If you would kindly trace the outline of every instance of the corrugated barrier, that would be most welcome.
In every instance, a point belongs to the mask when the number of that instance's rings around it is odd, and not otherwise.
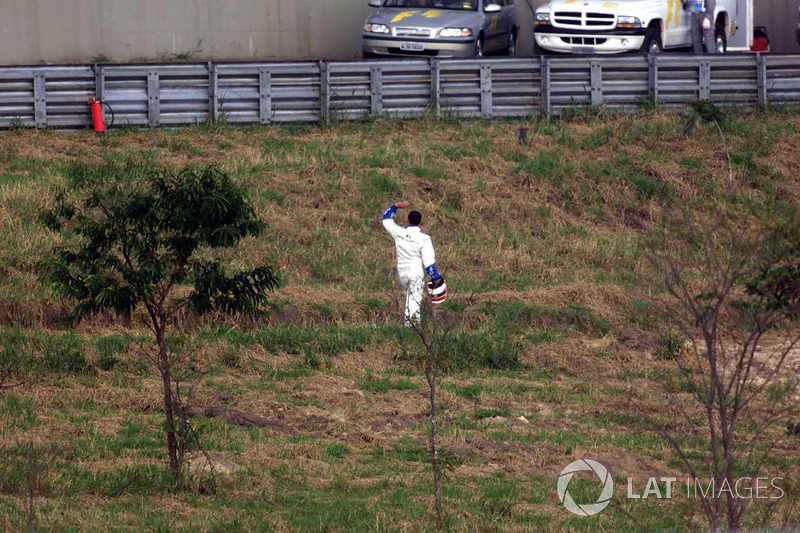
[[[91,126],[88,99],[96,97],[105,103],[106,121],[114,120],[113,126],[181,126],[210,121],[249,124],[359,120],[372,117],[408,118],[426,114],[481,118],[515,118],[537,115],[558,116],[569,110],[591,107],[631,112],[648,105],[676,110],[697,99],[709,99],[715,103],[746,108],[800,104],[800,56],[756,55],[695,56],[677,55],[460,60],[387,60],[338,62],[219,63],[0,67],[0,127],[79,128]]]

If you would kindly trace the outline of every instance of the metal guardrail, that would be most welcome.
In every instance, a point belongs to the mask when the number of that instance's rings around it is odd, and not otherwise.
[[[659,55],[651,56],[451,60],[397,60],[342,62],[217,63],[186,64],[0,67],[0,128],[28,127],[79,128],[91,125],[87,101],[95,96],[113,108],[116,126],[182,126],[208,121],[225,121],[238,124],[259,124],[363,119],[369,117],[416,117],[428,112],[445,115],[491,119],[537,115],[558,116],[570,109],[601,106],[626,113],[651,104],[674,110],[700,98],[747,108],[800,104],[800,56],[746,55],[713,56]]]

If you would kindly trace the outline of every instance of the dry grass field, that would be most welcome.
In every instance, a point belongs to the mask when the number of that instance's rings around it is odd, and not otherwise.
[[[731,220],[769,221],[800,200],[800,114],[786,111],[728,115],[722,123],[732,167],[715,126],[700,123],[686,135],[686,117],[642,110],[637,116],[592,115],[556,122],[379,121],[360,124],[257,128],[200,125],[183,130],[119,131],[99,137],[87,132],[15,131],[0,133],[0,355],[23,385],[0,392],[0,528],[87,531],[429,531],[433,526],[430,466],[427,453],[426,383],[415,336],[400,328],[393,245],[380,224],[380,213],[395,201],[407,200],[424,215],[422,228],[433,236],[438,264],[451,290],[447,308],[459,314],[440,391],[442,438],[448,468],[443,484],[448,526],[452,531],[575,531],[698,530],[706,524],[696,501],[680,493],[670,500],[632,500],[624,497],[629,476],[642,488],[650,476],[686,478],[687,472],[666,441],[649,429],[648,416],[666,422],[691,452],[701,458],[707,445],[701,414],[693,424],[673,409],[675,398],[689,393],[672,360],[684,340],[660,319],[668,299],[653,281],[643,245],[670,215],[709,225]],[[217,165],[245,186],[268,231],[216,256],[235,269],[270,263],[279,267],[284,281],[263,317],[185,317],[177,324],[174,343],[192,359],[191,403],[201,414],[193,422],[207,453],[239,466],[214,478],[196,472],[188,489],[172,490],[167,469],[159,377],[137,354],[151,338],[138,315],[129,326],[110,316],[98,316],[69,330],[60,323],[67,309],[37,277],[37,263],[58,237],[38,222],[39,211],[48,205],[70,161],[123,161],[128,157],[163,166]],[[588,457],[603,463],[615,477],[616,497],[601,515],[584,519],[566,512],[556,494],[556,477],[568,463]],[[765,471],[783,476],[789,488],[769,524],[799,523],[800,438],[788,435],[766,453]],[[600,487],[588,477],[575,482],[574,499],[596,500]],[[238,411],[265,418],[264,427],[248,427],[229,422]],[[519,127],[531,128],[527,145],[519,142]]]

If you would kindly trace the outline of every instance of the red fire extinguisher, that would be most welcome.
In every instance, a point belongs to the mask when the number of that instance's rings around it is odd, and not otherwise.
[[[104,133],[106,130],[103,117],[102,103],[95,98],[89,100],[88,104],[91,108],[91,112],[92,116],[94,131],[97,133]]]

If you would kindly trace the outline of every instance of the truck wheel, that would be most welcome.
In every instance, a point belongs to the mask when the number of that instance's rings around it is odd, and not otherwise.
[[[714,54],[725,54],[727,50],[727,40],[724,27],[721,25],[717,24],[715,31],[715,45]]]
[[[474,53],[476,58],[482,58],[485,52],[484,47],[483,35],[482,34],[478,36],[475,42],[475,49]]]
[[[659,54],[663,51],[663,46],[659,30],[652,29],[647,32],[643,45],[640,50],[644,55]]]

